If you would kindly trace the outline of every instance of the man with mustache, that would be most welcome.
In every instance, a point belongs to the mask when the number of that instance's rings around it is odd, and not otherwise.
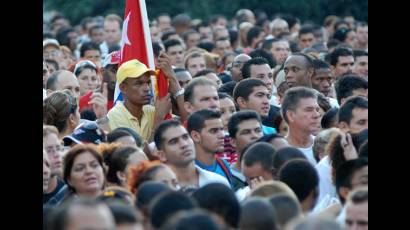
[[[159,125],[164,119],[166,114],[170,112],[171,107],[170,94],[160,99],[157,98],[154,106],[150,105],[152,97],[151,88],[151,80],[150,76],[155,74],[154,70],[147,68],[146,65],[135,59],[123,63],[119,68],[116,75],[118,84],[124,98],[124,102],[118,102],[107,114],[110,129],[113,130],[119,127],[129,127],[135,130],[145,141],[150,142],[153,137],[154,125]],[[182,107],[183,101],[183,91],[179,84],[171,65],[170,57],[163,52],[158,59],[158,63],[159,67],[163,72],[169,82],[169,91],[176,100],[178,105]]]

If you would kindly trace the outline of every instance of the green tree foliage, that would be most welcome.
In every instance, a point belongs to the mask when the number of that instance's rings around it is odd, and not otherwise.
[[[172,0],[146,0],[148,15],[151,20],[161,13],[166,12],[173,16],[182,13],[186,13],[193,18],[198,18],[205,19],[214,14],[222,14],[229,18],[234,17],[235,12],[242,8],[247,8],[254,11],[261,10],[265,12],[271,17],[279,13],[291,14],[297,17],[303,21],[308,20],[321,24],[325,16],[332,14],[337,15],[352,15],[359,20],[368,20],[368,0],[251,0]],[[123,17],[125,4],[125,0],[43,0],[45,10],[57,10],[63,13],[74,24],[78,24],[82,18],[87,16],[106,15],[110,13],[115,13]]]

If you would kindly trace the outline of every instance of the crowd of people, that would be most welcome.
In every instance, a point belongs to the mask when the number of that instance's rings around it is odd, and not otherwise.
[[[149,24],[156,67],[163,72],[168,82],[168,95],[161,98],[154,96],[151,78],[157,72],[135,59],[119,64],[120,58],[122,18],[115,14],[84,18],[79,25],[73,25],[61,13],[55,12],[45,19],[43,35],[43,229],[54,229],[213,230],[259,230],[368,229],[368,25],[350,16],[327,16],[322,23],[302,22],[295,16],[284,14],[269,16],[262,12],[256,14],[248,9],[239,9],[232,18],[222,15],[213,15],[205,20],[193,19],[184,13],[172,17],[166,13],[150,19]],[[122,101],[114,101],[116,82],[122,94]]]

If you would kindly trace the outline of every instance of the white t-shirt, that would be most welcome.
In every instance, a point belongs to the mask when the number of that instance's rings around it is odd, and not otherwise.
[[[306,148],[301,148],[297,147],[297,149],[299,149],[306,157],[310,163],[314,166],[316,166],[317,163],[314,157],[313,150],[313,146],[314,142],[312,142],[312,145]],[[314,140],[314,136],[312,136],[313,138]]]
[[[210,183],[221,183],[231,188],[231,187],[227,179],[220,175],[203,169],[196,165],[195,166],[199,175],[199,187],[202,187]]]
[[[241,202],[247,197],[251,190],[249,186],[245,186],[247,187],[244,187],[236,191],[236,194],[235,192],[237,199],[238,197],[238,201]]]
[[[339,105],[337,99],[329,97],[327,97],[329,100],[329,102],[332,108],[339,108]]]
[[[335,186],[332,182],[332,174],[331,176],[332,168],[330,162],[329,156],[325,156],[316,166],[317,171],[319,175],[319,193],[318,202],[320,202],[327,196],[329,196],[329,198],[338,198],[337,195]]]

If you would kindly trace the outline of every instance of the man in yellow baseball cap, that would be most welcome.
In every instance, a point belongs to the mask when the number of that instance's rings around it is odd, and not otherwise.
[[[107,114],[110,130],[120,127],[128,127],[134,129],[146,142],[152,139],[155,126],[159,124],[164,118],[171,108],[170,95],[160,99],[156,99],[155,106],[149,105],[153,96],[151,90],[151,75],[155,75],[155,71],[149,68],[138,60],[134,59],[123,63],[118,69],[116,76],[118,84],[124,98],[124,102],[118,102]],[[169,80],[169,90],[172,95],[178,97],[183,94],[183,90],[179,85],[174,72],[171,67],[169,57],[164,54],[158,58],[158,63],[160,68]],[[183,104],[183,97],[177,99],[182,100],[181,104]]]

